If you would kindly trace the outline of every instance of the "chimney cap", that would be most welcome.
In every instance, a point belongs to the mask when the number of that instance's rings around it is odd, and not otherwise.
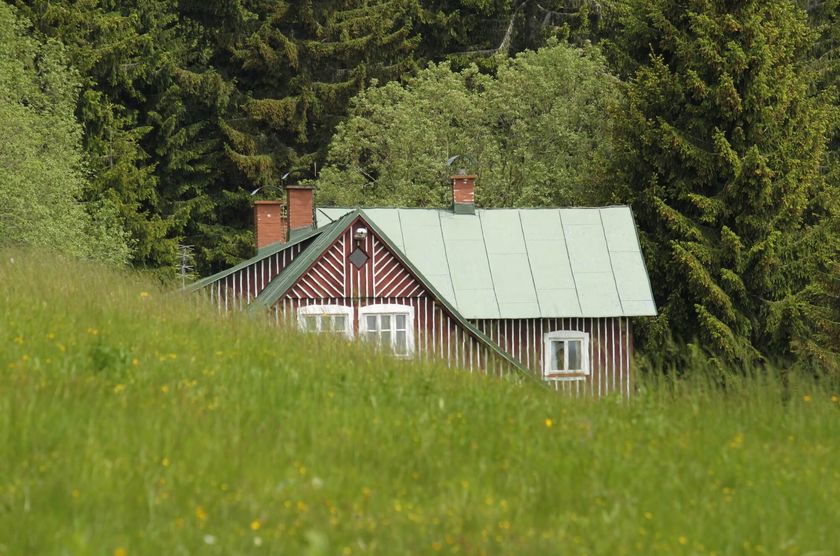
[[[253,202],[254,205],[284,205],[286,201],[280,200],[258,200]]]
[[[455,175],[450,176],[451,181],[452,180],[473,180],[473,181],[479,177],[475,174],[465,174],[467,173],[462,174],[460,173]]]
[[[316,186],[310,185],[291,184],[293,185],[286,185],[285,187],[286,189],[301,190],[314,190]]]

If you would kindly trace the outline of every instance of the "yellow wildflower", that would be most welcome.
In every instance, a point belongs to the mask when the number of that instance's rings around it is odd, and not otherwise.
[[[167,394],[169,391],[169,386],[167,385],[163,385],[160,389],[160,390],[163,394]]]
[[[195,512],[196,518],[201,522],[202,522],[206,521],[208,517],[208,512],[207,514],[206,510],[200,505],[196,507]]]
[[[553,425],[553,420],[549,418],[546,418],[544,422],[545,426],[548,428],[552,427]]]
[[[140,361],[137,357],[133,358],[131,362],[133,366],[138,366],[140,363]]]
[[[831,397],[831,401],[835,403],[836,403],[840,402],[840,396],[836,395],[838,394],[833,394]]]
[[[807,403],[811,402],[812,400],[812,396],[809,394],[807,394],[802,396],[802,400]]]
[[[161,461],[161,465],[165,467],[169,467],[171,464],[171,463],[168,457],[164,457]]]
[[[679,544],[684,545],[685,545],[688,543],[688,539],[684,536],[680,536],[678,540]]]
[[[115,385],[113,390],[115,394],[118,394],[124,391],[126,387],[125,384],[119,384]]]
[[[85,331],[89,334],[95,336],[99,334],[99,332],[96,328],[90,327]]]
[[[140,299],[147,299],[150,295],[148,292],[144,291],[141,291],[139,295]]]
[[[250,528],[252,531],[256,531],[260,529],[261,525],[260,521],[255,519],[250,524]]]
[[[126,549],[122,547],[117,547],[113,552],[113,556],[127,556],[127,551]]]

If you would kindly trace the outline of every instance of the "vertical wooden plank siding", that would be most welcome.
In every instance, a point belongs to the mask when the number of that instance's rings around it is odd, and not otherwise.
[[[268,284],[275,277],[298,256],[309,242],[304,242],[292,246],[243,268],[238,271],[204,286],[201,291],[217,306],[220,312],[224,312],[237,309],[244,309]]]
[[[506,351],[515,357],[538,376],[542,376],[544,360],[544,335],[556,331],[580,331],[589,334],[590,373],[586,377],[549,381],[552,387],[567,394],[600,396],[613,395],[630,396],[633,390],[632,341],[629,317],[590,318],[500,319],[476,320],[472,323]]]

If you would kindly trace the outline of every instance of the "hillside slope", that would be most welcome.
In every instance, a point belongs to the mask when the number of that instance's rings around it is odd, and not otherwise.
[[[349,554],[368,553],[665,554],[840,553],[837,517],[840,513],[840,397],[826,387],[796,383],[786,398],[775,381],[748,380],[722,394],[700,384],[647,385],[632,402],[570,400],[530,384],[503,382],[437,366],[398,362],[345,343],[274,328],[244,316],[221,318],[195,299],[160,291],[137,276],[47,256],[0,251],[0,554]]]

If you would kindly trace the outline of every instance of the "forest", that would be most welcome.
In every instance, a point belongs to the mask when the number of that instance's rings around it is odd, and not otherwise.
[[[293,182],[316,185],[319,204],[444,206],[448,157],[461,154],[479,177],[477,201],[480,205],[517,207],[630,204],[634,211],[660,315],[638,325],[642,353],[653,364],[701,356],[717,366],[778,364],[840,374],[840,0],[301,0],[51,0],[16,1],[0,3],[0,243],[41,248],[143,270],[167,282],[186,269],[196,278],[229,266],[254,253],[250,204]]]

